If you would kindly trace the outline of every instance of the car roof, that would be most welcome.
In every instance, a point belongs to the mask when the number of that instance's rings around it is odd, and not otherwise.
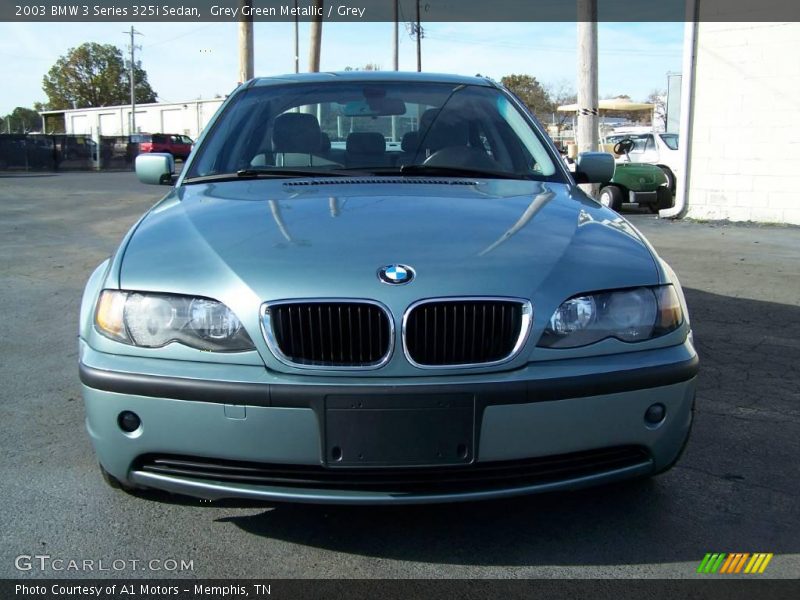
[[[248,82],[247,86],[263,86],[292,83],[330,82],[334,81],[349,82],[363,82],[367,81],[384,82],[415,82],[461,84],[466,85],[478,85],[488,87],[497,87],[496,83],[487,77],[432,73],[405,72],[399,71],[344,71],[336,72],[299,73],[256,78]]]

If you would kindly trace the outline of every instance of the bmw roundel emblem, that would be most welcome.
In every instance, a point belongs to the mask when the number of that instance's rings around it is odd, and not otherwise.
[[[409,283],[414,277],[414,271],[409,266],[398,264],[392,264],[381,268],[378,272],[378,276],[381,281],[388,284],[397,285]]]

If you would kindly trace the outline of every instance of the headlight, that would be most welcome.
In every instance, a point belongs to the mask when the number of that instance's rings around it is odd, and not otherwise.
[[[643,287],[632,289],[598,293],[570,298],[559,306],[551,318],[538,344],[540,347],[559,348],[568,348],[588,345],[607,338],[615,338],[627,342],[637,342],[663,335],[678,328],[683,322],[682,309],[674,288],[670,285],[655,287]]]
[[[205,351],[242,351],[255,349],[252,341],[235,314],[223,304],[212,299],[163,294],[104,290],[100,295],[95,315],[95,324],[98,331],[105,336],[120,342],[141,347],[156,348],[175,342]]]

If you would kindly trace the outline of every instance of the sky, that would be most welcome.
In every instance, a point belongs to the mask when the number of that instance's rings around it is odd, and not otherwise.
[[[527,74],[552,87],[575,90],[576,74],[576,23],[423,23],[422,60],[424,71],[474,75],[478,73],[498,79],[507,74]],[[134,27],[144,35],[136,36],[137,56],[161,102],[176,102],[227,94],[235,88],[238,74],[237,23],[141,23]],[[32,107],[34,102],[47,100],[41,86],[42,78],[61,55],[85,42],[110,43],[125,51],[129,42],[129,23],[2,23],[0,32],[0,116],[9,113],[17,106]],[[666,88],[667,73],[681,71],[684,23],[600,23],[598,30],[600,98],[624,94],[643,101],[652,90]],[[323,27],[321,70],[341,70],[373,63],[385,69],[392,69],[392,23],[325,23]],[[294,23],[254,23],[255,75],[267,76],[294,72]],[[416,70],[416,46],[402,22],[400,26],[400,70]],[[308,24],[300,23],[300,70],[308,70]]]

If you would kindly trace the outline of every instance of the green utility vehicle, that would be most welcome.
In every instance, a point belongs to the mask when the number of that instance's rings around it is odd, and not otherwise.
[[[613,179],[600,190],[599,201],[614,210],[619,211],[624,203],[636,203],[647,207],[651,212],[656,213],[661,209],[670,208],[673,202],[673,195],[670,189],[668,179],[663,170],[655,165],[639,163],[623,162],[617,162]],[[625,139],[614,145],[614,151],[617,155],[629,153],[633,146],[633,140]]]

